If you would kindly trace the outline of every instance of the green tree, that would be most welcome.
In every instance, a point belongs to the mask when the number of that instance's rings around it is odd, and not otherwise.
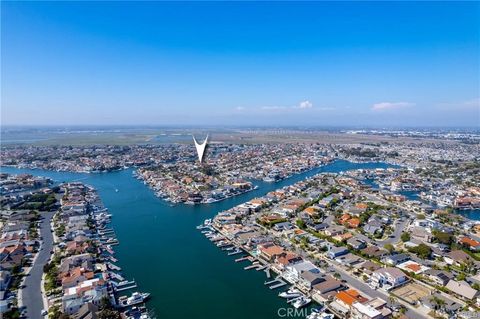
[[[306,227],[305,221],[301,219],[297,219],[296,221],[296,225],[301,229],[305,229]]]
[[[395,249],[393,245],[389,243],[388,243],[384,245],[384,248],[388,251],[390,252],[388,253],[392,253]]]
[[[419,245],[415,247],[409,248],[409,251],[424,259],[429,257],[430,256],[432,251],[430,247],[427,245],[422,243],[422,244]]]
[[[433,234],[437,242],[448,245],[451,245],[453,241],[453,235],[450,234],[445,232],[441,232],[435,231],[437,232],[433,232]]]
[[[401,238],[402,242],[408,242],[411,238],[409,233],[405,232],[404,231],[401,235]]]

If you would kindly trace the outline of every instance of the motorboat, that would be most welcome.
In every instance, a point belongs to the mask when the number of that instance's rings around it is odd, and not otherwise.
[[[307,305],[311,302],[311,299],[307,297],[300,297],[295,302],[294,301],[292,305],[297,309],[301,308]]]
[[[124,296],[119,299],[120,304],[125,307],[130,306],[136,305],[142,303],[147,299],[150,297],[150,293],[146,293],[134,292],[131,296],[127,298]]]
[[[286,291],[282,292],[281,291],[278,295],[279,297],[284,298],[291,299],[289,298],[294,298],[302,296],[301,292],[299,290],[292,288]]]

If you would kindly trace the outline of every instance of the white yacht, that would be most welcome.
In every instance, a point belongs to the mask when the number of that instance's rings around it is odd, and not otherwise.
[[[288,291],[280,292],[278,295],[279,297],[284,298],[291,299],[289,298],[294,298],[302,296],[301,292],[298,290],[294,288],[290,288]]]
[[[150,293],[146,293],[134,292],[131,296],[125,299],[125,297],[121,297],[120,304],[125,307],[130,306],[136,305],[142,303],[147,299],[150,297]]]
[[[297,309],[301,308],[307,305],[311,302],[311,299],[306,297],[301,297],[297,299],[292,305]]]

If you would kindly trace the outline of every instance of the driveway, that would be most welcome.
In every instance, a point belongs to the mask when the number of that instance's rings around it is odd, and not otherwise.
[[[43,241],[39,251],[36,257],[33,265],[28,275],[24,281],[24,287],[22,290],[22,305],[26,308],[27,314],[27,318],[34,319],[38,319],[42,318],[41,313],[42,309],[44,309],[42,293],[41,292],[41,281],[43,273],[43,267],[48,261],[50,257],[50,252],[53,248],[53,235],[50,228],[50,223],[55,212],[46,212],[42,214],[43,218],[40,223],[40,234],[43,238]]]

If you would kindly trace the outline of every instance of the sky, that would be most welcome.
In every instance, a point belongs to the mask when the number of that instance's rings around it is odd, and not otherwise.
[[[1,125],[244,125],[369,126],[480,126],[480,2],[152,2],[9,2],[1,1]]]

